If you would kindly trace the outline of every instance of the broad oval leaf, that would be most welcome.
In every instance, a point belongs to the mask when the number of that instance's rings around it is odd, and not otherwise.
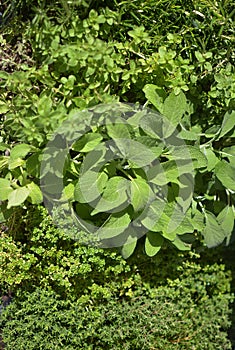
[[[146,84],[144,87],[143,91],[148,101],[150,101],[152,105],[156,107],[157,110],[161,113],[163,113],[163,101],[165,100],[166,96],[166,94],[163,88],[160,88],[153,84]]]
[[[144,208],[148,202],[150,198],[152,192],[149,186],[144,179],[141,178],[131,179],[131,187],[130,191],[131,203],[135,211],[138,211]]]
[[[145,250],[147,255],[151,257],[157,254],[163,245],[164,239],[160,233],[156,232],[149,232],[146,234],[145,245]]]
[[[30,189],[29,189],[25,186],[14,190],[9,194],[8,199],[8,203],[7,207],[8,209],[14,206],[18,206],[22,204],[26,200],[30,193]]]
[[[166,98],[164,102],[163,113],[174,126],[176,126],[181,120],[184,114],[187,109],[187,101],[185,95],[182,91],[177,95],[172,91],[167,98]]]
[[[131,220],[128,213],[124,214],[120,215],[122,216],[115,215],[111,215],[110,219],[101,227],[99,229],[96,233],[98,236],[100,240],[112,239],[112,237],[114,237],[124,232],[130,224]],[[112,242],[110,242],[110,245],[112,245]]]
[[[101,135],[97,133],[89,133],[84,135],[72,145],[72,150],[86,153],[91,151],[94,150],[97,145],[99,145],[102,140],[103,139]]]
[[[41,191],[38,185],[36,185],[33,181],[26,186],[29,190],[30,191],[29,196],[31,200],[32,204],[38,204],[42,202],[43,200],[43,196]]]
[[[115,143],[120,151],[122,157],[128,161],[132,168],[140,168],[144,166],[148,165],[154,161],[157,158],[154,152],[146,146],[141,143],[138,142],[130,139],[117,139],[116,138]]]
[[[220,133],[217,139],[219,139],[221,138],[234,128],[235,128],[235,111],[233,110],[234,111],[227,112],[224,117],[222,124]]]
[[[0,201],[2,201],[7,200],[9,195],[13,190],[13,187],[12,189],[10,181],[4,178],[0,178]]]
[[[11,161],[16,160],[18,158],[24,158],[27,154],[33,150],[35,150],[35,148],[27,144],[18,144],[20,145],[16,145],[11,151],[10,156]]]
[[[207,169],[208,171],[212,171],[215,167],[218,162],[219,162],[219,158],[217,158],[217,157],[211,148],[208,148],[204,147],[203,146],[202,151],[205,155],[207,159]]]
[[[131,238],[131,242],[129,244],[128,241],[130,240],[127,240],[127,241],[123,246],[121,250],[121,253],[124,259],[126,259],[130,257],[133,253],[136,247],[137,243],[137,238]]]
[[[103,190],[108,180],[108,176],[106,173],[102,172],[98,173],[94,171],[90,170],[91,171],[88,171],[80,177],[75,187],[74,194],[74,199],[79,202],[82,203],[89,203],[100,197],[103,192]]]
[[[214,214],[210,212],[206,212],[205,219],[206,217],[206,223],[205,227],[202,232],[203,236],[204,236],[204,240],[207,246],[207,247],[211,248],[217,246],[223,242],[226,237],[225,233],[222,227],[218,222]]]
[[[219,224],[222,228],[226,236],[227,245],[229,243],[234,226],[235,214],[234,207],[232,206],[227,205],[219,214],[217,217],[217,220]]]
[[[118,138],[129,139],[131,138],[129,130],[130,126],[128,128],[128,125],[123,123],[125,123],[124,119],[122,124],[118,123],[113,124],[109,123],[106,125],[108,136],[114,140]]]
[[[217,178],[218,178],[225,188],[227,188],[233,191],[235,191],[235,167],[231,166],[228,162],[222,160],[216,165],[215,170],[215,174]]]
[[[108,180],[104,189],[102,196],[99,201],[96,205],[94,210],[92,211],[91,215],[94,215],[100,212],[107,212],[111,211],[116,212],[115,208],[117,208],[121,206],[124,202],[126,207],[127,205],[127,191],[129,191],[130,183],[128,180],[119,176],[114,176],[114,177]]]

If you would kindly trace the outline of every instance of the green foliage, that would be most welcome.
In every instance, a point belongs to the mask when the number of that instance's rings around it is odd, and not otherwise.
[[[172,92],[168,97],[162,97],[162,92],[156,85],[146,85],[144,90],[147,98],[156,108],[170,119],[172,123],[179,123],[178,132],[186,141],[188,145],[193,145],[200,144],[200,149],[206,158],[206,163],[199,153],[194,155],[191,151],[191,157],[197,159],[198,164],[198,168],[195,179],[195,184],[194,195],[192,201],[192,206],[195,210],[194,212],[195,218],[201,215],[201,223],[199,230],[203,235],[206,243],[210,248],[221,243],[226,239],[228,244],[234,227],[234,183],[235,177],[233,147],[235,126],[234,111],[230,110],[225,114],[221,124],[214,125],[212,128],[205,130],[201,127],[192,125],[186,115],[188,109],[186,101],[182,102],[182,94],[172,96]],[[174,110],[174,106],[177,106],[177,99],[181,108]],[[184,158],[183,154],[176,154],[182,159]],[[198,229],[196,222],[194,229]],[[223,223],[227,222],[227,228]],[[227,154],[225,150],[229,150]],[[172,104],[169,100],[172,99]],[[204,217],[202,220],[202,213]]]
[[[60,230],[54,227],[51,220],[47,213],[46,209],[40,207],[36,210],[35,206],[23,211],[14,212],[14,216],[11,217],[10,222],[9,232],[1,235],[0,248],[1,253],[0,258],[2,268],[0,274],[0,283],[5,289],[10,288],[14,290],[20,286],[24,289],[30,290],[34,290],[35,286],[50,287],[62,295],[69,295],[72,299],[82,295],[101,295],[105,298],[109,297],[111,293],[115,293],[117,286],[115,286],[117,277],[122,273],[126,273],[130,270],[126,263],[116,251],[111,252],[100,250],[90,247],[82,247],[72,239],[67,236]]]
[[[231,0],[213,2],[209,0],[185,2],[180,0],[166,1],[112,1],[94,0],[7,1],[1,6],[0,31],[0,222],[4,222],[0,239],[0,290],[15,292],[14,302],[1,315],[0,326],[7,349],[185,349],[231,349],[225,333],[229,325],[230,275],[221,264],[209,263],[209,253],[201,243],[210,247],[231,242],[234,231],[235,132],[234,5]],[[81,244],[75,239],[90,239],[89,230],[91,224],[99,226],[98,234],[104,244],[115,241],[120,248],[104,250]],[[46,178],[51,188],[44,201],[50,209],[50,198],[59,204],[55,215],[63,229],[55,228],[45,209],[39,205],[43,199],[40,186]],[[54,139],[54,150],[48,154],[47,142],[62,124],[68,145],[59,136]],[[118,113],[106,103],[133,102],[135,107],[119,103]],[[153,107],[157,112],[147,113],[146,105]],[[72,131],[69,124],[72,119],[76,124]],[[218,262],[219,250],[212,250]],[[206,251],[205,257],[193,252]],[[46,165],[40,175],[42,159]],[[79,125],[80,129],[75,138],[74,131]],[[136,103],[146,106],[142,111]]]
[[[91,295],[87,298],[81,297],[77,300],[63,299],[57,294],[51,290],[37,288],[34,292],[28,293],[19,290],[12,303],[1,315],[0,324],[3,329],[2,335],[7,349],[62,349],[149,349],[153,348],[162,349],[222,349],[231,349],[231,345],[226,336],[226,330],[229,326],[228,317],[231,298],[228,294],[227,285],[227,277],[222,266],[216,264],[202,268],[197,264],[190,262],[184,269],[184,276],[174,280],[169,280],[167,284],[159,288],[153,287],[149,289],[149,296],[143,294],[144,285],[128,300],[124,298],[110,298],[107,303],[99,299],[93,301]],[[135,282],[130,279],[125,282],[126,286],[130,286]]]
[[[2,125],[0,131],[0,171],[2,190],[0,195],[1,205],[1,222],[13,214],[16,208],[28,202],[36,205],[43,200],[39,187],[39,169],[44,147],[57,127],[73,113],[101,102],[125,101],[152,105],[172,123],[172,127],[164,128],[164,138],[168,137],[177,129],[187,145],[193,164],[195,183],[193,198],[183,197],[180,204],[183,209],[190,207],[181,230],[172,233],[167,227],[173,209],[170,203],[161,222],[155,226],[157,205],[153,204],[148,210],[151,220],[143,218],[142,223],[149,232],[146,239],[146,250],[151,255],[158,251],[163,237],[180,249],[188,249],[193,240],[187,233],[203,234],[206,243],[211,247],[225,241],[229,243],[234,224],[234,111],[235,85],[233,60],[234,56],[233,47],[234,12],[231,2],[213,4],[209,1],[193,2],[190,6],[180,1],[166,2],[138,1],[105,3],[101,1],[54,1],[50,4],[24,1],[18,4],[19,13],[30,13],[30,23],[18,24],[15,38],[9,28],[1,37],[4,56],[8,49],[6,38],[11,37],[10,43],[20,39],[24,49],[28,44],[32,50],[21,61],[16,71],[16,59],[0,66],[6,71],[0,71],[0,116]],[[145,206],[148,195],[155,191],[157,186],[168,188],[167,200],[171,203],[175,202],[180,190],[188,186],[190,181],[182,177],[183,169],[188,160],[183,150],[177,149],[182,168],[175,164],[176,155],[167,154],[167,149],[155,150],[163,171],[156,166],[149,175],[153,185],[150,190],[143,175],[139,171],[133,175],[134,164],[118,164],[118,160],[101,170],[97,185],[106,200],[112,191],[113,197],[111,203],[98,202],[96,210],[92,211],[87,205],[96,200],[96,191],[85,202],[75,181],[81,176],[84,191],[94,185],[94,172],[85,171],[82,177],[80,166],[85,154],[94,152],[101,142],[119,137],[122,133],[132,137],[133,131],[113,130],[109,127],[103,134],[98,129],[86,134],[73,146],[75,155],[68,159],[65,180],[64,200],[69,197],[75,206],[75,211],[83,213],[85,219],[103,225],[109,217],[103,211],[120,209],[124,201],[130,200],[130,210],[112,217],[107,224],[106,238],[121,234],[129,223]],[[134,139],[152,149],[157,147],[149,144],[160,137],[153,131],[159,126],[152,121],[144,121],[148,132],[143,135],[134,134]],[[136,242],[127,236],[122,253],[127,257],[133,252]],[[127,165],[129,171],[117,168]],[[97,123],[95,117],[90,122]],[[57,160],[62,156],[59,151]]]

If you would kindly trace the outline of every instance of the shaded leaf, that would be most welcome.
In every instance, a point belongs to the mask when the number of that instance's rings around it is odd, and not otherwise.
[[[172,241],[171,242],[175,247],[176,245],[176,248],[182,251],[189,251],[191,249],[191,245],[188,244],[184,242],[179,238],[181,237],[176,236],[176,238]]]

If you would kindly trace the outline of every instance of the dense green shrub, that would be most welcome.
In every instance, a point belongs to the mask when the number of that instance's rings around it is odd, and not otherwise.
[[[87,0],[21,1],[7,0],[2,8],[0,46],[0,222],[5,221],[6,227],[2,228],[0,239],[0,287],[2,291],[12,290],[15,294],[14,301],[3,313],[0,323],[7,349],[122,349],[231,349],[225,333],[229,325],[230,273],[219,263],[209,262],[208,253],[203,256],[194,252],[178,253],[165,241],[158,256],[150,258],[143,255],[143,239],[139,241],[134,256],[125,262],[117,249],[105,250],[82,246],[53,225],[45,209],[37,205],[42,202],[42,194],[38,186],[41,155],[48,140],[55,130],[70,114],[101,102],[123,101],[150,105],[170,119],[190,147],[200,148],[206,160],[196,173],[195,189],[191,207],[194,217],[196,246],[200,240],[200,232],[206,237],[206,243],[211,246],[226,239],[228,244],[234,227],[234,141],[235,135],[234,112],[235,103],[234,54],[234,12],[232,0],[213,3],[209,0],[185,2],[181,0],[167,1],[121,1]],[[168,169],[171,177],[170,185],[175,196],[178,180],[173,168]],[[74,176],[72,164],[68,172]]]
[[[107,250],[100,250],[90,247],[83,247],[54,226],[46,210],[42,207],[37,208],[32,206],[28,210],[15,212],[10,221],[12,225],[7,233],[1,235],[0,242],[0,262],[2,267],[0,273],[0,283],[6,291],[8,288],[14,289],[20,287],[33,290],[35,286],[50,287],[59,293],[75,298],[83,294],[92,295],[103,295],[105,299],[117,291],[117,279],[121,273],[128,273],[130,269],[125,261],[116,251],[110,252]]]
[[[112,296],[106,302],[101,298],[94,299],[91,295],[87,298],[63,299],[57,294],[51,290],[37,288],[34,292],[24,292],[19,289],[12,304],[4,311],[1,317],[0,326],[3,330],[3,339],[6,344],[6,349],[14,349],[18,350],[33,349],[122,349],[139,350],[159,349],[179,349],[198,350],[231,349],[231,345],[227,338],[226,331],[230,324],[228,320],[230,301],[228,279],[222,265],[213,264],[203,268],[199,265],[188,262],[188,266],[183,271],[184,278],[180,277],[174,280],[170,280],[164,285],[158,288],[154,287],[149,289],[149,295],[144,294],[143,283],[133,297],[125,298]],[[156,278],[159,273],[156,269]]]
[[[104,250],[81,246],[55,227],[48,216],[46,210],[41,207],[32,206],[23,211],[19,211],[11,221],[12,225],[6,233],[1,235],[1,267],[0,284],[2,290],[11,290],[15,293],[14,301],[2,315],[0,325],[7,348],[12,349],[93,349],[148,349],[152,348],[161,349],[213,349],[218,348],[231,349],[225,333],[229,325],[229,309],[232,298],[230,291],[231,275],[220,262],[216,263],[221,255],[213,251],[209,263],[208,254],[203,258],[198,254],[190,252],[180,253],[166,245],[156,257],[148,258],[143,254],[143,247],[140,243],[134,256],[127,261],[120,256],[117,251]]]

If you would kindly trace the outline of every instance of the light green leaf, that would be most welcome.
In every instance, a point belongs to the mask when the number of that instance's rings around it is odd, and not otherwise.
[[[30,152],[35,149],[33,147],[27,144],[21,144],[17,145],[12,149],[10,154],[10,158],[12,161],[17,159],[20,158],[22,159],[23,158]]]
[[[8,166],[9,170],[12,170],[18,167],[20,167],[24,165],[25,164],[25,160],[19,158],[17,159],[13,159],[13,161],[10,157],[9,159]]]
[[[204,132],[206,133],[204,133],[207,138],[214,138],[216,134],[219,134],[220,130],[220,126],[218,125],[213,125],[213,126],[209,128]]]
[[[194,231],[193,230],[193,227],[188,218],[188,214],[182,212],[181,207],[176,203],[168,203],[158,199],[153,201],[148,208],[145,213],[145,217],[141,221],[144,226],[150,231],[158,232],[162,232],[164,237],[173,241],[177,234],[182,234]]]
[[[191,249],[191,245],[188,244],[184,242],[179,238],[181,237],[176,236],[176,238],[172,241],[171,242],[175,247],[176,245],[176,248],[182,251],[189,251]]]
[[[228,112],[227,112],[224,117],[222,124],[220,133],[217,139],[219,139],[221,138],[234,128],[235,128],[235,110],[232,111]]]
[[[0,151],[4,151],[8,149],[9,147],[9,145],[2,142],[0,142]]]
[[[115,142],[117,146],[120,151],[122,157],[128,161],[131,166],[135,168],[135,167],[140,168],[144,166],[148,165],[156,159],[156,157],[153,151],[144,145],[140,143],[130,139],[116,139]]]
[[[179,137],[183,139],[183,140],[187,140],[194,141],[198,140],[199,137],[198,134],[192,131],[186,130],[181,130],[179,134]]]
[[[148,136],[137,136],[135,139],[135,141],[139,142],[152,150],[154,147],[155,151],[154,154],[155,152],[156,157],[160,155],[161,154],[163,150],[165,145],[162,143],[158,143],[156,139]]]
[[[0,170],[1,170],[7,167],[9,159],[9,157],[5,156],[0,156]]]
[[[228,158],[230,163],[234,168],[235,166],[235,146],[229,146],[231,147],[226,147],[222,149],[222,156]]]
[[[185,160],[187,159],[192,160],[194,168],[199,168],[206,167],[207,165],[207,161],[206,157],[197,146],[185,145],[181,145],[183,146],[178,146],[172,147],[170,151],[170,155],[166,156],[170,159],[178,160],[177,159],[181,160]]]
[[[141,178],[131,179],[131,188],[130,193],[131,191],[131,203],[135,211],[138,211],[144,208],[148,202],[150,198],[150,195],[152,198],[153,194],[149,186],[144,179]]]
[[[172,91],[168,97],[166,98],[164,102],[163,113],[174,126],[177,126],[181,120],[184,114],[187,109],[187,101],[185,95],[182,91],[177,95]]]
[[[22,204],[27,198],[30,193],[30,190],[25,186],[23,187],[22,187],[12,191],[9,195],[8,198],[8,203],[7,207],[8,209],[14,206],[18,206]]]
[[[162,244],[163,246],[164,239],[160,233],[156,232],[149,232],[146,234],[145,245],[145,250],[147,255],[151,257],[157,254],[161,248]]]
[[[217,217],[217,220],[219,224],[222,228],[226,236],[227,245],[229,243],[234,226],[235,214],[234,207],[232,206],[227,205],[219,214]]]
[[[1,100],[0,101],[0,114],[4,114],[8,112],[9,108],[6,102],[5,102]]]
[[[235,191],[235,167],[233,167],[228,163],[225,161],[221,161],[216,165],[215,169],[215,173],[216,177],[220,180],[224,187],[229,189]]]
[[[38,204],[42,202],[43,200],[43,196],[41,191],[38,185],[36,185],[33,181],[26,186],[30,191],[29,196],[31,200],[32,204]]]
[[[74,183],[69,183],[68,185],[64,187],[62,194],[61,200],[64,201],[65,199],[65,201],[69,200],[74,199],[74,193],[75,187]]]
[[[148,180],[152,183],[162,186],[170,182],[177,183],[178,185],[179,181],[178,179],[180,175],[193,172],[192,171],[192,165],[186,160],[187,161],[183,160],[184,161],[177,161],[177,163],[174,161],[169,161],[162,163],[160,163],[152,167],[151,166],[147,172],[147,174]]]
[[[106,222],[104,226],[100,227],[98,231],[97,232],[98,237],[102,240],[105,239],[110,239],[113,237],[115,237],[125,231],[129,225],[131,221],[130,217],[129,217],[128,213],[127,213],[120,216],[116,215],[111,215],[110,219]]]
[[[124,178],[117,176],[115,176],[107,181],[106,186],[104,189],[102,197],[96,205],[94,210],[92,211],[91,215],[94,215],[100,212],[106,212],[111,211],[109,210],[115,211],[114,209],[125,203],[125,207],[126,206],[127,198],[127,192],[129,189],[130,185],[130,181]]]
[[[129,139],[131,138],[129,131],[128,125],[123,123],[125,123],[124,119],[122,124],[121,124],[117,122],[115,123],[116,124],[106,123],[107,132],[110,138],[111,138],[114,140],[118,138]]]
[[[108,180],[108,175],[103,172],[99,173],[91,170],[89,171],[88,171],[80,177],[78,182],[75,187],[74,194],[74,199],[79,202],[82,203],[89,203],[100,197]]]
[[[43,117],[47,116],[50,112],[52,107],[52,101],[50,97],[43,95],[38,101],[37,106],[38,110],[38,114]]]
[[[163,230],[163,236],[167,238],[166,236],[169,232],[172,237],[172,233],[174,235],[183,235],[187,233],[192,233],[194,232],[194,228],[191,222],[190,212],[189,211],[185,213],[180,213],[176,206],[176,211],[175,213],[171,215],[172,226],[173,226],[175,222],[175,230],[169,229],[170,228],[168,224],[168,230]],[[177,216],[179,216],[179,221],[175,218],[175,214]]]
[[[212,149],[210,148],[203,147],[201,150],[202,150],[202,151],[205,155],[207,159],[207,169],[208,171],[212,171],[215,167],[216,165],[219,161],[219,160],[216,156]]]
[[[159,114],[156,112],[152,113],[148,113],[144,115],[143,116],[140,120],[139,125],[146,134],[155,139],[160,140],[161,140],[164,135],[163,134],[163,117]]]
[[[90,133],[84,135],[72,145],[72,150],[80,152],[89,152],[93,150],[97,145],[99,145],[102,140],[103,139],[101,135],[97,133]]]
[[[132,242],[128,243],[129,241],[128,239],[127,241],[123,246],[121,250],[121,253],[124,259],[126,259],[130,257],[133,253],[136,247],[137,243],[137,238],[133,238],[131,237],[130,241]]]
[[[163,201],[160,199],[158,200],[156,200],[150,205],[145,213],[145,214],[141,221],[144,226],[150,231],[155,231],[153,228],[157,225],[156,224],[160,219],[164,211],[164,209],[167,204],[167,202]],[[156,232],[157,232],[161,231],[162,227],[160,229],[156,229]]]
[[[13,187],[12,189],[10,181],[4,178],[0,178],[0,200],[2,201],[7,200],[8,196],[13,190]]]
[[[192,218],[191,217],[191,222],[195,230],[198,230],[196,231],[201,232],[205,226],[204,220],[204,216],[200,211],[196,209],[194,212],[194,214]]]
[[[163,113],[163,101],[165,100],[166,96],[166,95],[165,91],[161,88],[160,88],[155,85],[151,84],[148,84],[144,86],[143,91],[145,93],[145,97],[146,97],[148,101],[150,101],[152,105],[156,107],[157,110],[161,113]]]
[[[205,219],[206,217],[206,225],[202,232],[203,236],[204,236],[204,240],[207,246],[207,247],[211,248],[217,246],[223,242],[226,236],[224,232],[222,227],[218,223],[214,214],[209,212],[206,212]]]
[[[95,167],[96,167],[101,164],[104,164],[105,162],[106,149],[105,149],[104,145],[101,144],[97,146],[97,148],[87,154],[83,161],[83,163],[81,169],[81,173],[84,174],[88,171]]]

